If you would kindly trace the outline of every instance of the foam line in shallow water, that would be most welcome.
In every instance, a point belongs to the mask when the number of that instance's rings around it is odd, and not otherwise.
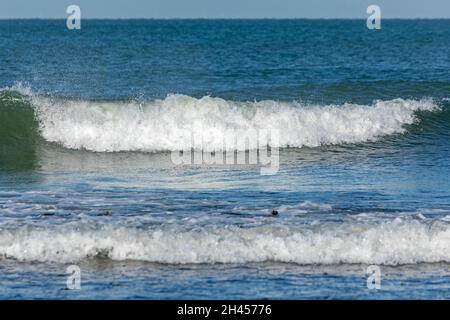
[[[150,230],[119,227],[115,228],[109,225],[96,228],[81,225],[60,227],[49,229],[22,228],[13,230],[1,230],[0,235],[0,256],[25,261],[53,261],[66,262],[101,256],[114,260],[136,260],[171,264],[192,263],[239,263],[273,261],[303,264],[328,264],[355,263],[391,265],[442,262],[450,262],[450,225],[444,221],[428,223],[414,220],[404,221],[396,220],[375,224],[351,223],[298,226],[272,225],[248,228],[240,228],[236,226],[212,226],[189,230],[175,226]]]

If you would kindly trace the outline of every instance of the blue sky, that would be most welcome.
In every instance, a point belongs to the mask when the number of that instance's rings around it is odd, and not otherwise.
[[[80,5],[82,12],[82,17],[87,18],[363,18],[367,18],[366,9],[369,4],[378,4],[382,10],[382,17],[387,18],[450,18],[450,0],[68,0],[0,0],[0,18],[66,18],[65,10],[68,5],[75,4]]]

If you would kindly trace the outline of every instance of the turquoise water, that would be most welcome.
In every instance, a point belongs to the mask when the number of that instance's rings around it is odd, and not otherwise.
[[[386,20],[381,30],[368,30],[364,20],[86,20],[79,31],[68,31],[63,20],[0,20],[0,298],[154,298],[320,299],[341,298],[450,299],[450,167],[450,20]],[[221,147],[221,137],[237,129],[241,134],[269,128],[280,131],[279,169],[275,175],[261,176],[260,164],[174,164],[170,152],[191,147],[191,133],[203,135],[207,152]],[[66,267],[77,264],[81,270],[81,290],[66,290]],[[380,290],[367,289],[367,266],[378,265],[382,273]],[[273,208],[280,213],[272,217]]]

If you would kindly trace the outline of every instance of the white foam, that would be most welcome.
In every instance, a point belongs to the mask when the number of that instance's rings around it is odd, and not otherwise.
[[[60,100],[34,96],[32,100],[35,107],[42,135],[47,141],[55,142],[72,149],[85,149],[98,152],[133,151],[153,152],[188,149],[192,147],[191,139],[192,135],[203,138],[203,151],[223,150],[223,136],[232,132],[236,135],[252,137],[253,133],[266,129],[276,129],[280,131],[280,147],[314,147],[324,145],[373,141],[387,135],[406,132],[404,126],[418,121],[414,111],[423,110],[433,111],[439,107],[430,100],[404,100],[378,101],[371,105],[362,105],[350,104],[322,106],[318,105],[307,105],[297,102],[262,101],[258,102],[234,102],[218,98],[206,97],[199,99],[183,95],[171,95],[163,100],[157,100],[143,104],[135,102],[103,102]]]
[[[172,264],[189,263],[237,263],[274,261],[304,264],[325,264],[356,263],[391,265],[442,262],[450,262],[450,226],[447,222],[437,221],[428,224],[419,220],[401,221],[373,224],[359,224],[355,223],[325,224],[317,223],[303,226],[269,225],[250,228],[241,228],[234,226],[212,226],[188,230],[173,226],[155,230],[135,229],[105,225],[99,228],[77,226],[38,230],[28,227],[10,231],[4,230],[0,231],[0,256],[26,261],[58,261],[63,262],[76,261],[101,254],[113,260],[137,260]]]
[[[26,96],[33,96],[33,93],[30,87],[26,85],[21,82],[17,82],[15,85],[8,87],[10,86],[0,88],[0,92],[14,91]]]
[[[281,205],[277,210],[281,213],[287,212],[288,213],[307,213],[311,211],[313,212],[318,211],[328,211],[332,210],[332,206],[330,204],[322,203],[317,203],[310,201],[306,201],[293,205]]]

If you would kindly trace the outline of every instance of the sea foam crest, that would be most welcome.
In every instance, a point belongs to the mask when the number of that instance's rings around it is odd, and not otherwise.
[[[171,95],[166,98],[145,103],[131,102],[106,102],[62,100],[38,97],[32,99],[40,125],[41,134],[48,141],[55,142],[72,149],[85,149],[98,152],[133,151],[151,152],[185,150],[193,147],[192,136],[201,137],[203,151],[224,150],[224,136],[231,135],[252,137],[254,132],[275,129],[280,131],[279,147],[313,147],[327,145],[373,141],[387,135],[406,132],[404,126],[419,121],[415,112],[420,110],[433,111],[439,107],[430,100],[407,100],[399,99],[375,102],[371,105],[344,104],[340,105],[307,105],[297,102],[262,101],[258,102],[235,102],[209,96],[198,99],[184,95]]]
[[[450,262],[450,225],[443,221],[430,224],[419,220],[404,221],[397,219],[392,221],[375,224],[344,223],[333,225],[327,224],[295,226],[279,225],[270,225],[248,228],[240,228],[236,226],[207,226],[193,230],[187,230],[176,226],[147,230],[122,227],[114,227],[106,225],[96,229],[79,225],[71,228],[60,226],[56,230],[24,228],[13,230],[1,230],[0,235],[0,257],[12,258],[24,261],[50,261],[67,262],[100,256],[115,260],[134,260],[174,264],[195,263],[239,263],[271,261],[304,264],[328,264],[355,263],[392,265],[421,263]]]

